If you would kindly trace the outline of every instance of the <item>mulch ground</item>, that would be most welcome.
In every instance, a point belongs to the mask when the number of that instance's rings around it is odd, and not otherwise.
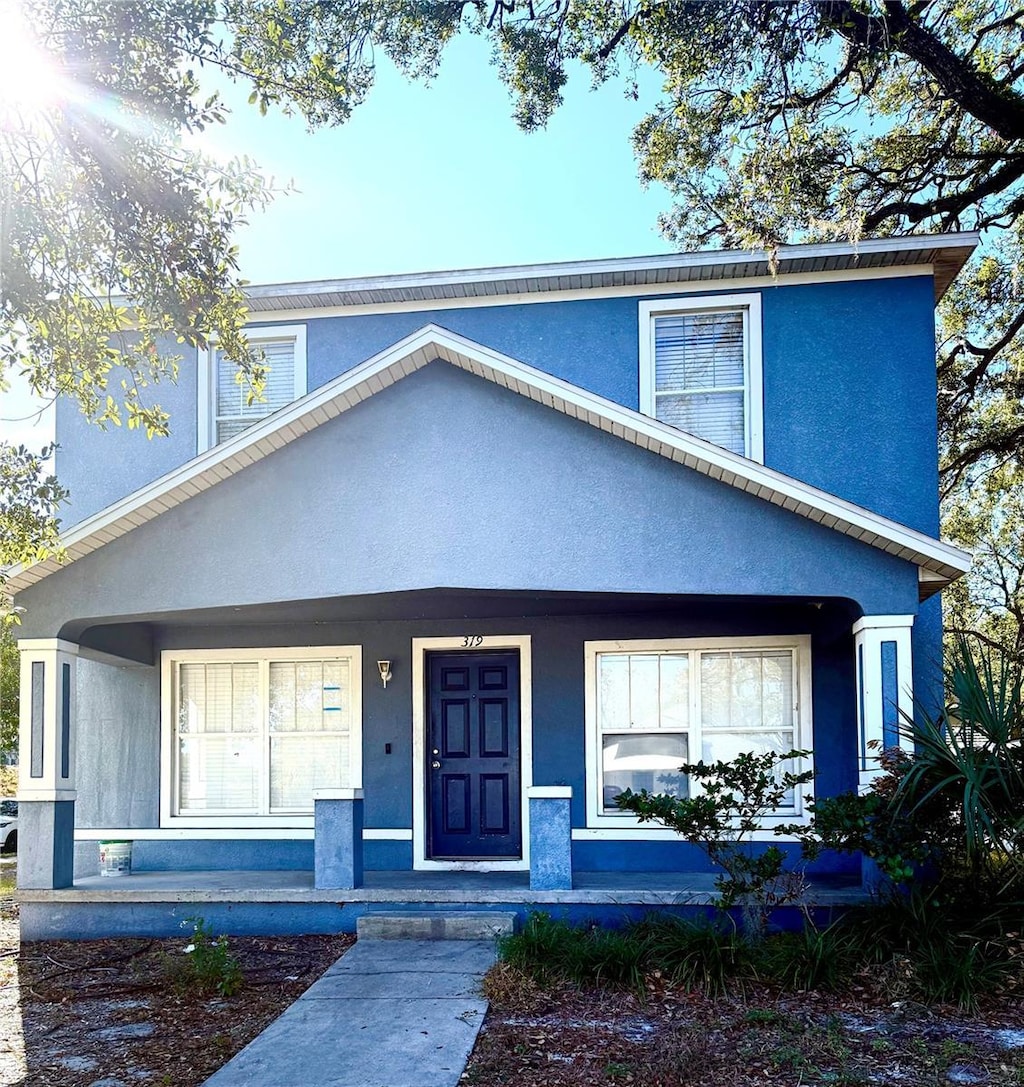
[[[231,998],[198,991],[183,981],[181,968],[189,936],[167,940],[122,939],[75,942],[40,942],[19,946],[16,910],[10,897],[0,900],[0,1086],[19,1087],[197,1087],[277,1017],[354,942],[350,935],[229,939],[229,951],[238,960],[244,978],[242,988]]]
[[[971,1018],[948,1008],[929,1008],[893,998],[888,979],[866,978],[843,996],[817,993],[784,993],[756,985],[717,1000],[653,981],[642,998],[630,992],[564,987],[542,990],[514,971],[499,965],[489,977],[490,1011],[462,1082],[483,1087],[582,1087],[636,1085],[640,1087],[815,1087],[868,1087],[948,1087],[953,1084],[1005,1087],[1024,1084],[1024,1016],[1019,999],[995,1001]]]

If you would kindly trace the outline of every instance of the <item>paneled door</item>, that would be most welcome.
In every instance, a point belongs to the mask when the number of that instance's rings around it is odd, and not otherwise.
[[[468,652],[437,652],[428,654],[428,695],[429,715],[427,734],[428,855],[434,860],[513,859],[522,856],[520,777],[520,695],[519,658],[518,651],[499,650]]]

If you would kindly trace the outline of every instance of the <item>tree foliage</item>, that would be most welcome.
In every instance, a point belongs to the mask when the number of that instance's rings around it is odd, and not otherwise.
[[[0,756],[17,752],[19,724],[19,677],[20,657],[11,626],[0,625]],[[7,791],[4,787],[0,787],[0,796],[6,795]]]

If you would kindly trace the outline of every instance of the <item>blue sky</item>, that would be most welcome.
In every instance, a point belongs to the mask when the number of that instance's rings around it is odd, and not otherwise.
[[[626,99],[618,82],[590,91],[586,72],[574,72],[564,103],[545,131],[523,135],[513,123],[509,99],[481,41],[467,38],[450,46],[439,75],[432,84],[410,83],[385,62],[368,99],[342,128],[307,133],[301,119],[257,114],[236,87],[228,91],[235,114],[225,132],[215,134],[220,151],[251,154],[278,181],[293,180],[298,191],[280,198],[239,235],[243,271],[251,281],[261,282],[668,252],[656,229],[656,216],[668,203],[663,190],[641,190],[628,136],[645,111],[640,103]],[[657,87],[644,89],[649,107]]]
[[[264,117],[246,102],[248,91],[204,76],[204,85],[217,86],[233,111],[227,125],[207,131],[204,149],[221,157],[247,154],[280,185],[294,186],[237,232],[242,274],[251,282],[260,283],[658,253],[671,249],[657,233],[656,218],[668,203],[663,189],[641,190],[628,136],[656,98],[657,86],[652,80],[643,87],[642,103],[627,99],[618,80],[591,92],[587,72],[573,71],[563,104],[545,131],[520,133],[511,117],[511,103],[481,40],[466,38],[450,45],[438,76],[430,85],[409,82],[382,58],[375,87],[345,126],[308,133],[301,118],[271,113]],[[49,439],[53,422],[28,418],[36,408],[22,388],[2,397],[0,432],[7,439],[39,447]]]

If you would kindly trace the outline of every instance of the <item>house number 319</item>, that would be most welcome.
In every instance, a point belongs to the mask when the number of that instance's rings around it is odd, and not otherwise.
[[[477,635],[465,635],[462,640],[462,647],[478,647],[482,645],[483,640],[483,636]]]

